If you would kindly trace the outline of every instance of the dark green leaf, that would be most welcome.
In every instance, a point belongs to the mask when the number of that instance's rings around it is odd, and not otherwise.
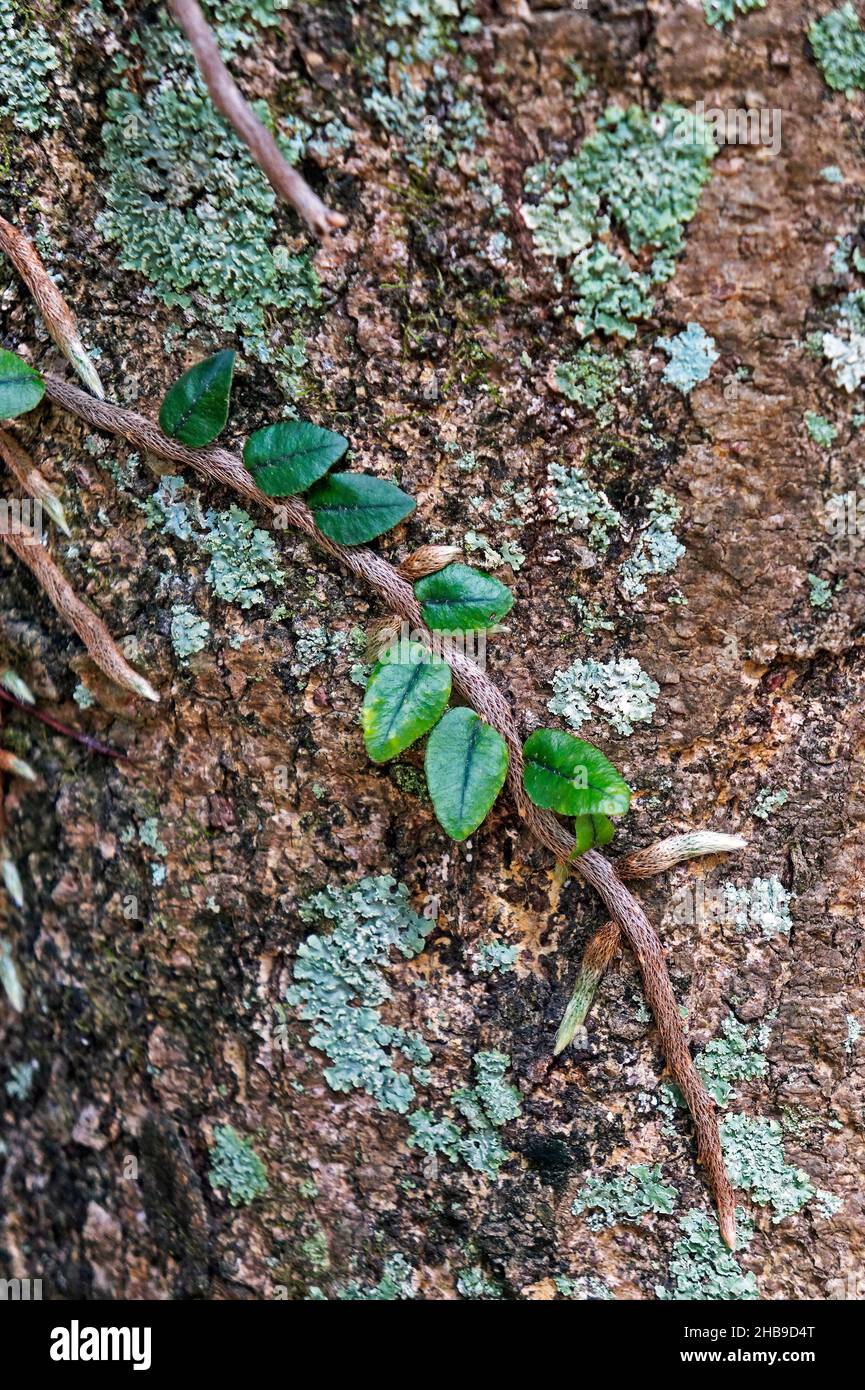
[[[423,735],[439,718],[447,705],[451,690],[451,671],[447,664],[431,656],[424,646],[411,642],[405,655],[409,658],[404,662],[381,661],[377,664],[368,683],[363,704],[361,719],[366,749],[371,759],[380,763],[392,759]]]
[[[617,815],[627,811],[630,803],[630,790],[613,765],[597,748],[565,732],[538,728],[526,741],[524,748],[524,783],[526,791],[536,805],[567,815],[580,816],[588,814]]]
[[[32,367],[13,352],[0,349],[0,420],[10,419],[34,408],[42,398],[45,388],[41,377]]]
[[[332,540],[345,545],[357,545],[372,539],[396,526],[415,508],[415,501],[394,484],[369,475],[343,472],[322,479],[309,492],[307,500],[321,531]]]
[[[421,604],[424,620],[431,629],[442,631],[473,631],[494,626],[512,607],[514,599],[510,590],[490,575],[460,563],[453,563],[438,572],[422,578],[414,586],[416,595]]]
[[[305,491],[326,474],[328,470],[345,452],[349,442],[341,435],[308,422],[290,421],[273,424],[256,431],[247,440],[243,450],[244,462],[259,486],[269,497],[286,497]]]
[[[181,376],[165,395],[159,415],[159,424],[165,433],[190,448],[201,448],[213,441],[221,432],[227,422],[230,393],[236,353],[231,350],[223,350],[197,364]]]
[[[615,827],[606,815],[582,815],[575,818],[575,848],[570,858],[575,858],[592,848],[604,846],[611,841],[615,833]]]
[[[501,790],[508,769],[508,752],[506,744],[497,731],[483,721],[471,709],[459,707],[448,711],[434,729],[428,741],[425,760],[427,781],[437,818],[448,835],[456,841],[463,841],[482,823]]]

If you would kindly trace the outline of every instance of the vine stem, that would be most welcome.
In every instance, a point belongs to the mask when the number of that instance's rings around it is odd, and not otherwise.
[[[41,722],[53,731],[74,740],[93,752],[111,759],[123,761],[130,761],[128,754],[112,747],[96,737],[67,725],[50,714],[31,705],[25,704],[0,687],[0,702],[4,702],[28,716]],[[0,833],[2,833],[2,824],[0,824]]]
[[[279,197],[293,206],[315,235],[323,238],[347,224],[345,216],[327,207],[296,170],[291,167],[283,156],[273,135],[258,118],[241,93],[221,56],[216,38],[197,0],[168,0],[169,8],[188,39],[205,84],[215,105],[245,144]]]
[[[362,547],[346,548],[322,535],[309,508],[299,498],[271,499],[258,488],[239,457],[220,447],[191,450],[165,435],[147,417],[94,398],[50,374],[45,379],[48,398],[94,427],[123,437],[139,449],[193,469],[203,478],[221,483],[267,511],[278,514],[282,523],[304,535],[368,586],[392,612],[429,637],[412,586],[380,554]],[[668,1067],[693,1115],[700,1163],[704,1166],[716,1202],[721,1236],[730,1249],[736,1249],[735,1197],[724,1163],[715,1107],[696,1069],[686,1041],[683,1023],[671,984],[661,941],[638,903],[619,878],[610,862],[593,849],[574,860],[571,866],[597,892],[627,938],[636,957]],[[501,734],[509,749],[508,787],[518,813],[532,835],[561,861],[567,862],[574,849],[574,838],[551,813],[537,808],[524,793],[522,743],[511,704],[478,666],[460,651],[447,652],[457,689],[479,714]]]

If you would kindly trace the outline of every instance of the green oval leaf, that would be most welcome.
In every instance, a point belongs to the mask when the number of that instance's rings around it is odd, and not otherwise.
[[[614,766],[597,748],[565,732],[548,729],[538,729],[531,734],[524,744],[524,784],[526,792],[536,805],[566,815],[577,816],[596,814],[613,815],[626,813],[630,803],[630,790]]]
[[[246,441],[243,451],[244,463],[262,490],[270,497],[286,497],[305,491],[326,474],[328,470],[344,453],[349,442],[340,434],[307,422],[289,421],[274,424],[255,431]]]
[[[41,376],[27,363],[15,353],[5,350],[0,350],[0,420],[13,418],[34,408],[42,398],[45,388]]]
[[[510,609],[515,601],[512,592],[492,576],[456,561],[436,573],[420,579],[414,586],[416,595],[421,604],[424,620],[431,629],[442,631],[471,631],[493,627]]]
[[[615,827],[606,815],[596,815],[578,815],[575,820],[575,848],[570,857],[575,858],[595,847],[602,847],[611,841],[615,833]]]
[[[447,664],[431,655],[420,643],[408,643],[407,662],[382,661],[377,664],[368,683],[362,707],[361,720],[367,752],[372,760],[379,763],[392,759],[422,736],[439,718],[447,705],[451,690],[451,671]]]
[[[416,503],[411,497],[394,484],[370,475],[345,472],[325,477],[310,490],[307,500],[321,531],[332,540],[345,545],[356,545],[371,540],[395,526],[414,510]]]
[[[479,718],[471,709],[459,707],[449,710],[433,730],[428,742],[425,759],[427,782],[437,818],[441,826],[453,840],[462,841],[474,832],[483,821],[498,796],[506,777],[508,765],[508,748],[498,732]]]
[[[159,414],[159,425],[165,433],[190,448],[200,448],[212,442],[221,432],[227,421],[231,387],[236,354],[233,350],[223,350],[200,362],[184,373],[165,395]]]

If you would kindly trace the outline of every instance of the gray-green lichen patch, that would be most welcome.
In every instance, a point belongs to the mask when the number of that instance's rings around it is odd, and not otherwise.
[[[830,87],[851,97],[857,89],[865,89],[865,33],[852,4],[848,2],[813,20],[808,35],[815,57],[825,80]]]
[[[359,1090],[371,1096],[382,1109],[407,1113],[416,1093],[408,1072],[394,1066],[399,1054],[417,1069],[430,1061],[431,1052],[420,1036],[385,1024],[379,1008],[392,994],[383,972],[393,950],[410,960],[420,952],[435,922],[418,916],[410,907],[407,888],[389,876],[364,879],[347,887],[327,888],[306,900],[299,912],[305,922],[325,920],[334,924],[327,935],[310,935],[299,948],[287,1000],[313,1026],[309,1043],[325,1054],[331,1064],[323,1069],[326,1082],[336,1092]]]
[[[576,1215],[589,1210],[588,1223],[591,1229],[596,1230],[625,1221],[634,1222],[651,1212],[670,1214],[676,1207],[678,1194],[675,1188],[663,1182],[660,1163],[652,1166],[638,1164],[629,1166],[625,1175],[605,1181],[597,1176],[591,1176],[573,1203],[572,1210]]]
[[[791,896],[775,875],[768,878],[755,877],[749,887],[725,884],[723,888],[726,914],[741,934],[754,927],[758,928],[763,938],[768,939],[780,934],[788,935],[792,926],[789,907]]]
[[[652,312],[651,286],[669,280],[684,244],[684,227],[693,217],[716,150],[712,134],[705,122],[686,109],[668,104],[651,114],[633,105],[626,111],[610,106],[577,153],[553,169],[546,161],[527,172],[526,195],[538,201],[523,203],[522,216],[532,231],[538,254],[557,260],[568,260],[575,325],[582,337],[596,331],[633,338],[636,321]],[[637,256],[647,247],[656,252],[648,275],[633,267],[627,256]]]
[[[697,322],[689,322],[685,330],[671,338],[657,338],[655,345],[663,350],[669,359],[662,374],[662,380],[687,396],[696,384],[708,378],[713,364],[719,357],[714,341]]]
[[[187,605],[178,603],[171,608],[170,636],[173,648],[178,657],[183,660],[201,651],[206,647],[211,630],[208,622],[197,614],[194,609]]]
[[[502,1297],[502,1290],[499,1284],[488,1279],[481,1267],[476,1265],[463,1269],[458,1272],[456,1283],[457,1290],[462,1297],[474,1301],[482,1301],[498,1299]]]
[[[482,943],[475,949],[471,963],[472,973],[476,975],[488,975],[497,972],[505,973],[513,970],[519,951],[518,946],[511,946],[497,939]]]
[[[777,1121],[763,1117],[754,1117],[742,1114],[732,1114],[724,1117],[719,1126],[727,1171],[734,1187],[747,1190],[756,1204],[771,1206],[773,1223],[777,1223],[794,1214],[815,1196],[815,1190],[806,1173],[787,1164],[784,1156],[782,1128]]]
[[[709,1042],[696,1059],[696,1066],[709,1092],[719,1106],[726,1106],[735,1096],[733,1081],[756,1079],[766,1074],[767,1062],[764,1050],[769,1040],[770,1029],[768,1024],[761,1024],[750,1027],[739,1022],[732,1014],[722,1022],[722,1036]]]
[[[35,20],[28,6],[12,0],[0,0],[0,112],[20,130],[33,134],[45,126],[56,127],[60,122],[59,96],[50,81],[51,74],[59,67],[59,55],[49,40],[47,30]]]
[[[621,372],[621,363],[612,355],[594,348],[590,345],[585,345],[553,366],[553,378],[556,389],[569,399],[595,414],[599,424],[605,425],[611,422],[613,415],[611,400],[619,383]]]
[[[212,104],[184,36],[165,19],[156,19],[139,30],[140,54],[131,77],[107,93],[108,116],[103,129],[105,170],[108,177],[105,210],[96,221],[99,231],[118,246],[121,267],[143,273],[162,302],[200,313],[203,323],[240,334],[246,350],[265,361],[280,357],[280,333],[273,334],[267,324],[274,312],[296,316],[320,304],[318,280],[306,254],[293,254],[275,242],[276,195],[246,148]],[[239,25],[251,6],[232,6],[232,22],[216,29],[223,53],[228,57],[243,41]],[[286,157],[297,159],[297,144],[276,129]],[[267,124],[272,119],[261,102],[256,111]],[[259,5],[257,14],[274,8]]]
[[[822,354],[830,364],[837,384],[850,393],[858,389],[865,377],[865,291],[859,290],[844,297],[833,313],[835,328],[822,334],[821,342]]]
[[[589,1300],[608,1301],[613,1299],[613,1295],[607,1284],[597,1276],[591,1275],[581,1276],[576,1278],[566,1275],[556,1275],[553,1280],[558,1293],[564,1298],[583,1301]]]
[[[653,491],[649,505],[649,519],[632,554],[619,568],[619,581],[626,596],[632,599],[646,592],[646,578],[673,572],[686,549],[672,530],[681,515],[681,509],[672,497],[658,486]]]
[[[809,592],[808,596],[810,607],[817,609],[827,609],[831,604],[834,593],[830,582],[812,573],[808,573],[807,578]]]
[[[837,437],[838,431],[824,416],[812,411],[806,411],[804,415],[804,421],[808,434],[812,440],[824,448],[829,448]]]
[[[593,489],[579,468],[568,469],[557,463],[551,463],[548,472],[550,495],[556,522],[586,536],[591,547],[600,553],[604,553],[608,546],[611,533],[621,525],[622,518],[612,505],[604,492]]]
[[[509,1152],[501,1143],[498,1130],[520,1113],[520,1092],[504,1078],[511,1061],[507,1054],[490,1051],[477,1053],[473,1059],[476,1075],[475,1086],[452,1092],[451,1103],[467,1125],[463,1126],[447,1117],[436,1118],[430,1110],[419,1109],[410,1116],[410,1145],[431,1156],[440,1154],[455,1163],[461,1161],[494,1181]]]
[[[293,659],[291,665],[292,674],[298,677],[305,677],[329,657],[337,654],[345,647],[349,637],[349,633],[339,630],[328,632],[323,626],[298,630]]]
[[[572,729],[577,730],[590,718],[592,705],[597,706],[605,720],[620,734],[628,736],[633,733],[635,723],[651,723],[660,688],[642,669],[635,658],[616,659],[606,662],[577,658],[568,669],[556,671],[552,679],[554,694],[547,704],[549,710],[565,719]]]
[[[335,1298],[342,1301],[400,1301],[413,1299],[416,1295],[417,1274],[403,1255],[397,1253],[387,1258],[384,1263],[381,1277],[376,1285],[366,1286],[353,1282],[335,1291]],[[326,1296],[318,1286],[311,1286],[308,1296],[311,1301],[327,1301]]]
[[[707,23],[713,27],[720,29],[733,22],[737,14],[746,14],[756,9],[765,9],[766,0],[703,0],[703,8]]]
[[[758,793],[752,812],[753,816],[766,822],[772,814],[786,804],[789,799],[789,794],[786,789],[780,788],[774,792],[767,788],[762,788]]]
[[[253,1148],[251,1140],[243,1138],[232,1126],[219,1125],[214,1128],[214,1142],[211,1151],[211,1165],[207,1175],[214,1189],[224,1193],[232,1206],[247,1205],[267,1191],[267,1172],[264,1164]]]
[[[668,1272],[673,1287],[658,1286],[656,1290],[659,1300],[732,1300],[741,1301],[758,1299],[759,1294],[755,1277],[751,1272],[743,1273],[734,1257],[721,1239],[716,1219],[697,1209],[690,1209],[680,1219],[681,1236],[674,1246]],[[737,1212],[737,1229],[740,1248],[747,1245],[751,1237],[751,1228],[741,1212]]]
[[[853,1013],[847,1013],[847,1034],[844,1044],[844,1049],[848,1054],[852,1052],[861,1035],[861,1025]]]

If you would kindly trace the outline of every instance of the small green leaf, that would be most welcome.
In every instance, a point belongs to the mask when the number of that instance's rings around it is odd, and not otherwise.
[[[321,479],[309,492],[307,500],[321,531],[332,540],[345,545],[357,545],[368,541],[393,528],[415,508],[415,500],[394,484],[370,475],[344,472]]]
[[[296,420],[278,423],[256,430],[244,444],[243,455],[244,462],[259,486],[269,497],[286,497],[305,491],[326,474],[328,470],[345,452],[349,442],[340,434],[313,424]]]
[[[392,759],[422,736],[440,717],[447,705],[451,690],[451,671],[447,664],[432,656],[420,643],[409,643],[407,653],[408,660],[404,662],[381,661],[374,668],[366,689],[361,716],[365,745],[371,760],[380,763]]]
[[[481,571],[457,562],[419,580],[414,586],[416,595],[421,604],[424,620],[431,629],[442,631],[473,631],[494,626],[512,607],[514,600],[512,593],[495,578]]]
[[[33,368],[16,354],[5,350],[0,350],[0,420],[10,419],[34,408],[42,398],[45,388],[41,377]]]
[[[482,823],[501,790],[508,769],[508,748],[498,732],[479,718],[471,709],[461,707],[449,710],[434,729],[428,741],[425,760],[427,781],[437,819],[448,835],[456,841],[463,841]]]
[[[581,855],[590,849],[608,844],[612,839],[615,833],[615,827],[606,815],[587,815],[576,816],[575,823],[575,848],[570,857],[575,858]]]
[[[526,792],[536,805],[567,815],[580,816],[588,814],[616,815],[626,813],[630,803],[630,790],[613,765],[597,748],[565,732],[548,729],[538,729],[531,734],[524,745],[524,784]]]
[[[159,415],[159,424],[165,433],[190,448],[200,448],[212,442],[224,428],[228,417],[229,400],[236,354],[233,350],[223,350],[200,362],[183,374],[165,395]]]

